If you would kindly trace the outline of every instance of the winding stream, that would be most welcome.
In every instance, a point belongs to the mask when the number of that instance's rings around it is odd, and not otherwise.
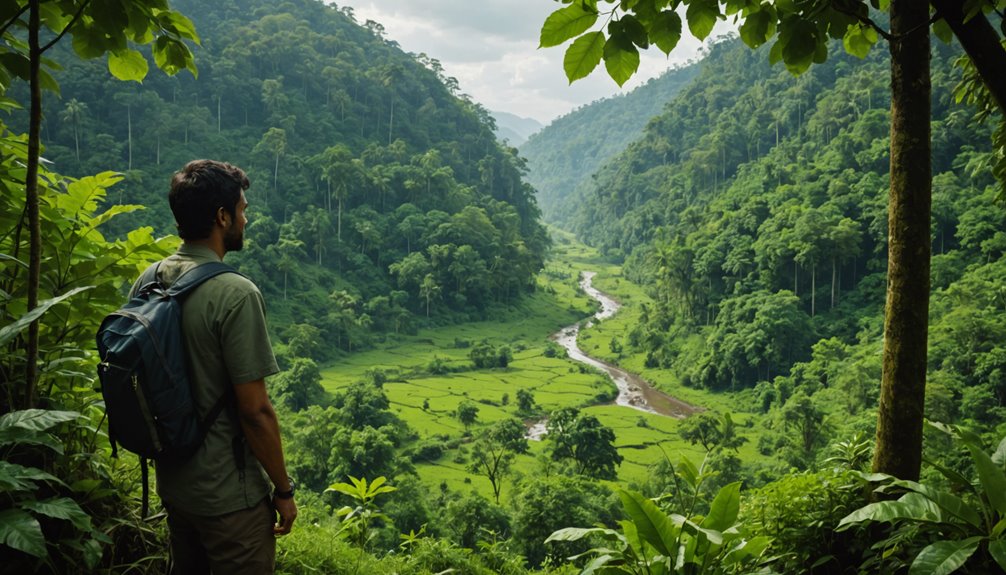
[[[607,374],[617,386],[619,393],[614,403],[642,411],[677,418],[682,418],[701,410],[654,388],[640,376],[608,363],[587,355],[577,346],[577,338],[581,325],[577,323],[566,327],[551,335],[550,339],[565,348],[570,358],[600,370]],[[590,296],[600,303],[601,309],[583,327],[592,327],[594,319],[601,320],[612,317],[621,306],[616,300],[591,286],[596,272],[583,272],[580,287]],[[546,419],[533,424],[528,431],[528,438],[538,440],[545,434]]]

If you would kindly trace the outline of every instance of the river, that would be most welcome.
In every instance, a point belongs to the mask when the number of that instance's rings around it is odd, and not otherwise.
[[[702,409],[684,402],[656,389],[638,375],[627,371],[619,367],[587,355],[577,346],[577,337],[582,325],[578,323],[565,327],[549,337],[568,351],[569,358],[595,368],[607,374],[618,387],[618,395],[613,403],[642,411],[682,419]],[[584,326],[589,328],[595,320],[602,320],[612,317],[621,306],[616,300],[593,287],[592,282],[596,272],[583,272],[579,286],[591,297],[600,303],[600,308]],[[528,435],[529,439],[541,439],[545,432],[545,419],[534,424],[529,428]]]

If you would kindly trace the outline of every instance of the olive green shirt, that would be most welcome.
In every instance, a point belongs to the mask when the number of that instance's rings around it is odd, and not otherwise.
[[[211,278],[188,294],[183,304],[182,323],[190,378],[198,413],[203,417],[229,387],[259,380],[279,371],[268,336],[263,296],[253,282],[238,274],[226,273]],[[261,465],[243,441],[245,471],[239,473],[231,442],[240,432],[231,400],[231,407],[223,411],[211,425],[204,443],[194,456],[180,463],[158,462],[156,466],[157,492],[167,505],[199,516],[214,516],[254,507],[271,492],[271,483]],[[176,253],[162,261],[158,270],[158,279],[166,285],[172,284],[183,273],[200,264],[221,260],[214,251],[206,247],[183,244]],[[131,293],[140,288],[138,279]]]

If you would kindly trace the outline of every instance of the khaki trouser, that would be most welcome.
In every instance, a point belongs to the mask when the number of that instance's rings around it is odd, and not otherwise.
[[[170,553],[168,567],[169,575],[264,575],[273,574],[275,566],[275,538],[273,531],[275,512],[270,500],[266,498],[257,506],[223,515],[207,517],[192,515],[167,506],[170,543]]]

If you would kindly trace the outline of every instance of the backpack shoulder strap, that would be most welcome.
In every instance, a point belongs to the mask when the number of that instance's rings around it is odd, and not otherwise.
[[[208,262],[210,263],[201,264],[186,272],[175,281],[167,290],[168,294],[174,297],[180,297],[197,287],[207,280],[224,273],[236,273],[240,274],[234,267],[222,262]]]
[[[150,284],[158,281],[157,277],[160,266],[163,260],[149,267],[141,274],[136,283],[137,291]]]

